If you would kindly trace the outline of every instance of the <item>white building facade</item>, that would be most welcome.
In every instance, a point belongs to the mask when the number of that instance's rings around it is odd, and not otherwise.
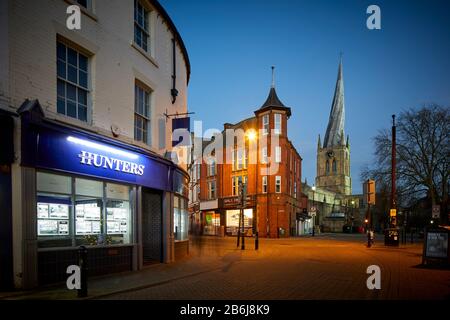
[[[178,256],[188,252],[188,225],[187,202],[189,177],[185,167],[173,163],[167,155],[172,151],[172,114],[187,114],[187,92],[190,73],[190,63],[184,43],[172,20],[159,2],[152,0],[44,0],[40,1],[2,0],[0,6],[0,114],[4,150],[0,165],[0,206],[3,211],[0,222],[4,237],[0,267],[1,287],[29,288],[65,280],[67,265],[77,264],[79,245],[87,246],[92,275],[139,269],[152,262],[171,262]],[[76,4],[80,10],[80,29],[69,30],[67,22],[73,13],[67,13],[68,7]]]

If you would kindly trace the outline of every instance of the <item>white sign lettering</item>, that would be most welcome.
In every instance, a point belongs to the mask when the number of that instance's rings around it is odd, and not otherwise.
[[[132,162],[109,157],[86,151],[82,151],[78,156],[81,160],[80,161],[81,164],[113,170],[131,174],[142,176],[144,173],[145,166]]]

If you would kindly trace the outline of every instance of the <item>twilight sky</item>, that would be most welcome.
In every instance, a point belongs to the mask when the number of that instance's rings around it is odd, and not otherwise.
[[[450,107],[450,1],[376,1],[212,0],[160,0],[174,22],[183,38],[190,58],[192,70],[189,87],[188,110],[195,112],[191,120],[203,120],[203,129],[212,128],[223,129],[223,122],[233,123],[254,115],[253,111],[262,105],[268,94],[271,81],[270,65],[276,65],[276,90],[281,101],[292,108],[292,115],[288,123],[288,135],[303,158],[302,180],[307,178],[309,185],[315,182],[317,136],[324,137],[332,101],[338,68],[339,54],[343,53],[346,116],[345,133],[350,135],[351,153],[351,171],[354,193],[361,192],[360,170],[363,164],[372,162],[373,138],[379,129],[391,126],[391,114],[432,102]],[[381,30],[368,30],[366,26],[366,8],[374,3],[381,8]]]

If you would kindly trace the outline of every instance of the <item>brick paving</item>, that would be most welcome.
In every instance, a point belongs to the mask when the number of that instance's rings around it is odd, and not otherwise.
[[[89,299],[186,299],[191,300],[214,299],[228,300],[233,299],[426,299],[450,299],[450,269],[432,269],[420,267],[422,247],[420,244],[404,245],[399,248],[386,248],[379,237],[372,248],[366,248],[365,235],[324,234],[319,236],[287,239],[260,239],[260,250],[255,252],[253,239],[246,240],[246,251],[236,248],[236,238],[226,238],[206,237],[193,239],[190,257],[172,264],[159,264],[151,266],[139,272],[127,273],[90,279],[89,286]],[[59,286],[2,298],[17,299],[74,299],[77,293]],[[381,290],[368,290],[366,286],[367,275],[366,268],[373,264],[381,267]]]
[[[260,248],[257,252],[253,250],[253,240],[246,242],[247,247],[245,251],[236,248],[235,239],[231,238],[205,239],[193,247],[193,262],[201,256],[209,256],[203,263],[215,262],[220,267],[208,272],[160,285],[105,297],[109,299],[190,299],[194,300],[213,299],[370,299],[450,299],[450,270],[426,269],[419,266],[421,262],[421,245],[405,245],[398,248],[385,248],[380,240],[371,249],[365,246],[365,237],[361,235],[326,235],[313,238],[279,239],[261,239]],[[381,290],[368,290],[366,286],[367,275],[366,268],[373,263],[381,267]]]

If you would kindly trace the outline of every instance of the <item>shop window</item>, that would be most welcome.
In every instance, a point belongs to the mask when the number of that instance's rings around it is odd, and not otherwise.
[[[187,203],[186,199],[178,196],[174,196],[174,236],[176,241],[188,240],[188,218]]]
[[[75,180],[75,211],[76,215],[75,224],[75,232],[77,245],[89,245],[104,244],[106,239],[103,237],[104,231],[104,220],[102,219],[104,203],[103,202],[103,182],[77,178]]]
[[[237,209],[232,210],[226,210],[226,225],[227,233],[232,235],[236,235],[240,225],[242,228],[242,221],[239,223],[242,219],[241,210]],[[243,226],[246,233],[247,231],[253,227],[253,208],[248,208],[243,210]]]
[[[268,178],[267,176],[263,176],[262,179],[262,191],[263,193],[267,193],[267,178]]]
[[[40,247],[63,247],[72,245],[71,230],[71,218],[72,202],[71,198],[72,190],[71,178],[65,176],[43,173],[37,173],[37,233]]]
[[[204,216],[205,217],[203,233],[205,235],[217,235],[218,233],[218,229],[220,226],[220,214],[213,211],[209,212],[206,212]]]
[[[106,196],[107,200],[106,207],[107,221],[106,228],[106,232],[110,242],[116,244],[128,244],[132,242],[131,235],[131,227],[132,223],[131,218],[130,195],[130,187],[116,184],[106,183]]]
[[[57,112],[61,114],[87,122],[88,120],[88,97],[89,93],[88,86],[88,58],[87,56],[68,46],[61,42],[57,42]]]
[[[130,199],[130,186],[106,183],[99,181],[46,173],[37,172],[37,215],[38,243],[39,247],[64,247],[77,245],[93,245],[126,244],[132,243],[132,209]]]

